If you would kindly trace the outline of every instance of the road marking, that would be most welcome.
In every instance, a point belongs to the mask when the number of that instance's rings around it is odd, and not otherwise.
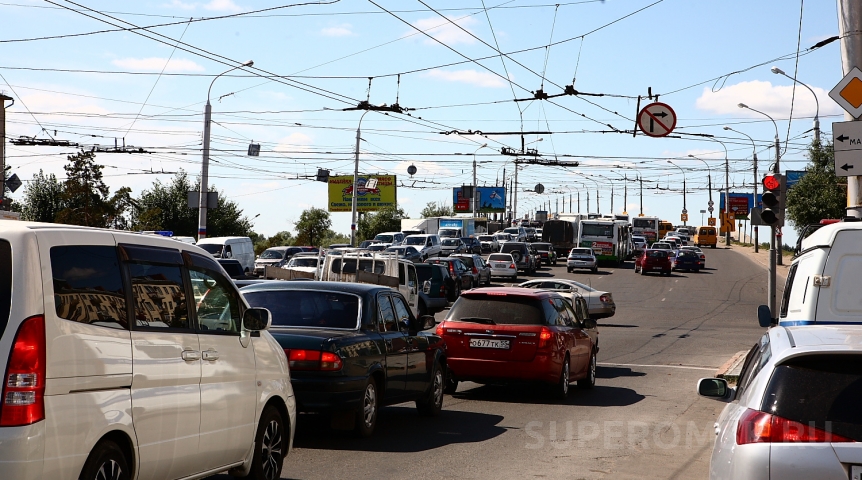
[[[661,300],[663,303],[666,299],[667,298],[662,298]]]
[[[720,367],[706,367],[700,366],[678,365],[642,364],[629,364],[607,363],[599,363],[596,365],[603,366],[632,367],[649,368],[655,367],[658,368],[668,368],[685,369],[694,370],[715,371]]]
[[[671,288],[670,287],[669,292],[673,290],[673,288]]]
[[[675,283],[678,283],[679,282],[678,278],[676,281],[675,279]]]

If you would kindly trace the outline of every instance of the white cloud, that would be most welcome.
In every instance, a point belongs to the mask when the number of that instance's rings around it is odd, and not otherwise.
[[[719,114],[727,114],[742,115],[754,118],[763,118],[763,116],[748,109],[740,109],[737,104],[742,103],[775,117],[787,118],[790,113],[790,108],[793,89],[793,85],[774,85],[767,81],[759,81],[755,80],[727,86],[716,92],[712,92],[709,88],[705,87],[702,94],[696,101],[696,105],[699,109]],[[797,85],[794,106],[794,117],[807,116],[813,116],[816,111],[816,102],[812,95],[805,87]],[[827,91],[821,88],[812,86],[820,102],[820,115],[841,113],[841,109],[828,95]]]
[[[313,138],[305,134],[297,132],[294,132],[287,136],[280,139],[275,149],[276,152],[283,151],[289,151],[293,152],[298,151],[307,151],[307,147],[314,144]]]
[[[350,24],[345,23],[334,26],[321,29],[320,33],[325,36],[335,37],[350,36],[355,35]]]
[[[200,7],[206,10],[211,11],[235,13],[242,11],[242,8],[237,5],[231,0],[212,0],[207,3],[198,3],[200,2],[187,3],[180,0],[172,0],[171,3],[163,5],[164,7],[171,8],[175,8],[188,11],[196,9]]]
[[[166,72],[203,72],[205,68],[191,60],[185,59],[172,59],[169,61],[165,58],[151,57],[149,58],[130,58],[116,59],[112,61],[114,65],[132,70],[151,71],[160,71],[164,67]],[[167,61],[167,67],[164,66]]]
[[[465,44],[473,44],[477,40],[467,33],[441,17],[433,17],[415,21],[412,25],[420,30],[424,31],[436,39],[448,45]],[[478,23],[474,18],[469,17],[458,19],[451,17],[446,17],[450,20],[466,30],[472,32],[468,27]],[[438,43],[426,38],[424,43],[429,44],[436,44]],[[410,35],[417,32],[411,31]],[[419,34],[420,36],[425,37],[424,35]]]
[[[483,72],[470,69],[466,70],[446,70],[432,69],[424,75],[429,77],[451,82],[458,82],[470,84],[482,87],[497,88],[502,88],[506,86],[505,80],[489,72]]]

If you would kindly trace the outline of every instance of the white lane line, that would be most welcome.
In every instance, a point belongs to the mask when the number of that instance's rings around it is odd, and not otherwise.
[[[599,363],[596,365],[603,366],[628,367],[653,368],[668,368],[685,369],[694,370],[715,371],[720,367],[707,367],[699,366],[679,365],[641,364],[629,364],[607,363]]]
[[[678,283],[679,282],[678,278],[676,281],[675,279],[675,283]]]
[[[670,287],[669,292],[673,290],[673,288],[671,288]]]
[[[666,299],[667,298],[662,298],[661,300],[663,303]]]

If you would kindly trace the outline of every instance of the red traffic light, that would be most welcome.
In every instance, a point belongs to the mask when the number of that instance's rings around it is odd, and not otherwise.
[[[770,190],[779,190],[781,183],[779,178],[773,175],[768,175],[763,178],[762,183],[765,189]]]

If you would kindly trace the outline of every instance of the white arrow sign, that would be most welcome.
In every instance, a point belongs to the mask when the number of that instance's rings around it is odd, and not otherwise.
[[[837,176],[849,176],[862,175],[862,122],[836,122],[832,123],[835,164],[835,171]]]

